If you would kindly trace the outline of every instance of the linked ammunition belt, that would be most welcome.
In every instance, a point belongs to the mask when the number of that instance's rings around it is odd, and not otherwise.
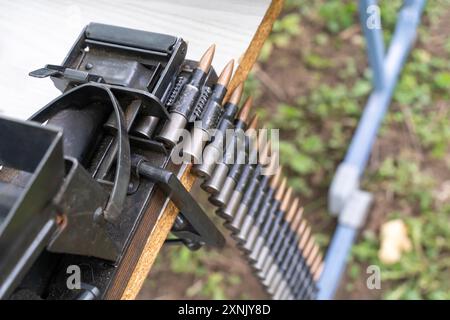
[[[210,202],[219,207],[217,211],[270,295],[276,299],[313,299],[316,294],[316,284],[322,268],[322,257],[307,222],[302,216],[303,211],[277,164],[278,158],[270,143],[254,135],[257,125],[256,116],[248,121],[252,102],[250,97],[239,110],[243,86],[238,85],[224,104],[233,69],[233,62],[229,62],[218,77],[211,67],[215,47],[211,46],[198,62],[185,60],[187,45],[181,38],[92,23],[84,29],[61,66],[48,65],[29,74],[35,77],[50,77],[63,94],[47,105],[26,122],[0,118],[0,236],[0,298],[72,299],[119,298],[142,251],[151,226],[171,200],[180,211],[171,232],[193,251],[204,244],[219,247],[224,245],[224,237],[177,178],[188,169],[203,180],[202,188],[210,194]],[[83,270],[81,286],[68,286],[68,270],[75,266]],[[234,130],[227,140],[227,132]],[[178,156],[185,160],[177,163]]]

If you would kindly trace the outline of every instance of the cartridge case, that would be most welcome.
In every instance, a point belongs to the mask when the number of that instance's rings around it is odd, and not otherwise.
[[[215,168],[212,175],[201,185],[202,189],[203,189],[207,192],[214,195],[214,194],[218,193],[224,184],[224,182],[226,178],[230,168],[228,164],[224,163],[218,163]]]
[[[204,107],[202,106],[200,114],[195,118],[194,126],[191,131],[191,137],[193,137],[184,152],[191,157],[195,164],[200,163],[202,158],[202,152],[207,142],[212,138],[210,129],[217,128],[222,112],[222,103],[227,91],[227,87],[230,81],[234,65],[234,60],[231,60],[225,67],[218,79],[209,98]]]
[[[244,242],[242,246],[243,250],[250,254],[251,254],[255,242],[260,232],[261,225],[262,225],[268,215],[268,214],[272,207],[278,207],[280,201],[277,201],[272,198],[269,198],[264,200],[260,213],[257,219],[252,222],[254,223],[250,226],[246,236],[245,235]]]
[[[266,247],[268,251],[268,255],[265,261],[260,262],[262,263],[261,271],[259,274],[261,278],[265,278],[269,269],[272,264],[281,265],[281,258],[282,260],[280,248],[282,243],[284,239],[289,237],[288,228],[289,224],[287,221],[283,221],[281,229],[280,227],[279,230],[275,230],[276,236],[274,234],[274,238],[268,241]]]
[[[272,251],[276,253],[275,258],[275,262],[271,261],[268,259],[263,268],[264,277],[263,284],[269,287],[275,278],[276,274],[282,274],[286,277],[288,276],[287,272],[287,266],[293,257],[295,253],[297,239],[295,235],[297,234],[290,229],[287,237],[280,236],[283,240],[280,241],[283,242],[282,248],[279,250],[279,252],[275,244]]]
[[[265,191],[264,185],[261,185],[257,191],[254,200],[251,205],[248,211],[248,214],[246,215],[239,231],[235,236],[235,238],[239,244],[243,244],[247,242],[247,238],[251,228],[253,227],[255,222],[255,218],[257,217],[258,213],[264,212],[264,203],[270,203],[271,199],[272,199],[275,192],[274,188],[269,188]]]
[[[223,155],[225,150],[226,136],[227,130],[233,127],[233,120],[237,112],[238,108],[236,104],[232,103],[227,103],[224,107],[224,111],[221,118],[219,125],[217,129],[217,134],[213,137],[213,141],[204,149],[203,154],[203,158],[201,163],[192,167],[192,172],[197,175],[204,178],[210,178],[216,166]]]
[[[237,155],[236,160],[229,171],[228,175],[225,180],[218,193],[212,197],[210,199],[213,204],[219,207],[223,207],[229,201],[232,194],[235,189],[241,175],[245,166],[244,164],[246,155],[245,152],[245,148],[239,147],[237,151]],[[211,180],[214,180],[216,175],[217,171],[215,171]],[[225,160],[229,162],[228,158]],[[248,143],[247,138],[246,141]],[[211,185],[208,186],[211,187]]]
[[[226,147],[222,162],[217,164],[210,178],[202,184],[202,188],[209,193],[214,195],[221,191],[228,176],[236,176],[236,171],[240,174],[242,164],[245,163],[245,154],[246,138],[244,131],[246,124],[238,119],[235,126],[235,131]],[[222,198],[232,195],[230,194],[232,193],[222,194]],[[218,201],[219,205],[222,205],[226,202]],[[237,176],[236,179],[233,178],[235,184],[237,180]],[[227,192],[231,192],[229,188]],[[217,203],[213,202],[211,203],[215,204]],[[232,190],[235,186],[234,184]]]
[[[244,192],[246,188],[250,181],[249,181],[253,174],[254,169],[252,165],[248,164],[245,165],[236,187],[229,200],[223,210],[221,210],[221,216],[228,221],[232,220],[235,212],[241,202]]]
[[[154,132],[158,124],[159,120],[157,117],[151,116],[143,116],[138,119],[136,124],[132,129],[132,133],[137,136],[146,139],[151,139]]]
[[[242,169],[243,164],[238,164],[235,166],[236,170],[232,170],[229,176],[227,177],[226,178],[224,183],[219,193],[214,196],[210,198],[210,202],[215,205],[219,207],[221,207],[225,205],[229,200],[234,189],[235,189],[236,185],[237,178],[239,177]]]
[[[181,138],[181,130],[185,128],[187,123],[187,118],[183,115],[179,113],[171,113],[168,120],[162,129],[157,138],[157,140],[163,142],[166,146],[171,147],[175,146]]]

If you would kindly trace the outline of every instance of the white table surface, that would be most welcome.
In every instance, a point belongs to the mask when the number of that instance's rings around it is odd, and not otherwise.
[[[48,0],[18,0],[12,1],[0,0],[0,114],[25,119],[57,96],[59,92],[49,79],[38,79],[27,76],[29,72],[49,64],[60,64],[84,26],[91,22],[96,22],[180,36],[189,43],[187,58],[198,59],[206,48],[212,43],[216,43],[216,54],[213,65],[219,71],[230,58],[238,59],[245,51],[270,4],[271,0],[174,0],[170,1],[156,0],[139,1],[135,0],[120,1],[116,0],[103,1],[71,0],[52,1]]]

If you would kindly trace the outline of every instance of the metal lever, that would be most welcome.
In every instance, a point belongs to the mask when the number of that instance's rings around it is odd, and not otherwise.
[[[30,76],[38,78],[43,78],[51,76],[52,77],[59,77],[59,78],[63,77],[70,80],[81,83],[92,82],[105,83],[104,79],[100,76],[84,71],[68,68],[63,66],[53,65],[48,64],[43,68],[38,69],[29,73]]]
[[[132,167],[138,175],[143,176],[157,183],[160,187],[174,203],[181,212],[183,216],[196,232],[194,233],[190,232],[190,236],[197,234],[196,241],[202,242],[208,245],[218,247],[224,247],[225,241],[223,236],[189,192],[184,187],[176,175],[172,172],[152,166],[145,158],[135,156],[132,160]]]

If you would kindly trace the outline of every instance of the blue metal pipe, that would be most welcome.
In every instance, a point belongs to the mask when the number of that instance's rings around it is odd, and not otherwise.
[[[339,224],[336,229],[326,256],[322,273],[318,283],[318,287],[319,289],[317,299],[324,300],[332,299],[334,296],[346,267],[347,258],[357,235],[357,230],[351,227],[349,227],[343,224]]]
[[[397,83],[399,75],[402,69],[416,36],[416,32],[426,0],[407,0],[399,13],[395,31],[384,63],[385,84],[382,89],[374,91],[369,98],[362,116],[345,157],[344,162],[355,166],[361,175],[363,173],[370,155],[371,150],[380,126],[391,101],[394,89]],[[377,69],[372,71],[376,73]],[[371,37],[366,40],[370,41]]]
[[[378,68],[373,70],[374,76],[378,71],[384,76],[377,76],[384,80],[384,84],[374,90],[370,96],[348,150],[344,162],[356,168],[361,176],[364,171],[380,126],[391,101],[393,93],[401,71],[414,42],[421,15],[427,0],[405,0],[404,4],[399,13],[395,30],[386,56],[383,63],[383,68],[379,68],[380,48],[376,43],[379,36],[372,33],[366,34],[368,43],[367,48],[376,50],[378,52],[369,53],[369,60],[372,68]],[[318,299],[332,299],[335,293],[346,266],[347,258],[358,233],[358,229],[342,224],[338,224],[325,258],[325,266],[318,284],[319,292]],[[360,4],[364,5],[371,1],[361,0]],[[362,24],[364,30],[367,26],[363,19]]]
[[[380,8],[377,6],[378,0],[359,0],[359,13],[360,21],[366,40],[366,48],[369,64],[373,72],[373,85],[375,90],[381,90],[384,85],[384,65],[383,67],[385,51],[383,36],[381,27]]]

